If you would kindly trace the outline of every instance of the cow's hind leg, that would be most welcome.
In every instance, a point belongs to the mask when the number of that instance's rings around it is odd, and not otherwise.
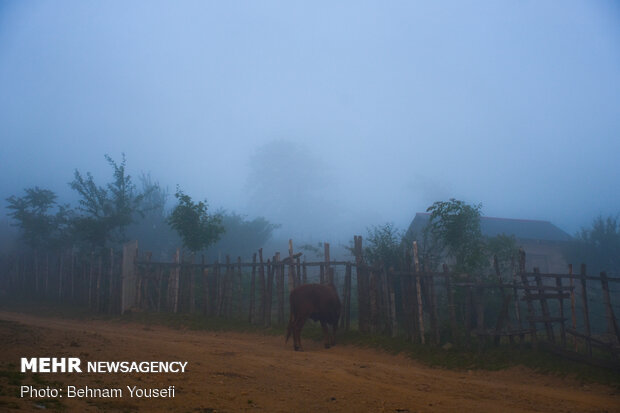
[[[295,320],[295,324],[293,329],[294,347],[295,351],[303,351],[300,338],[301,331],[306,321],[306,317],[300,317]]]
[[[333,324],[332,335],[331,340],[331,344],[332,346],[336,344],[335,338],[337,329],[337,323],[335,324]]]
[[[287,328],[287,333],[285,341],[285,343],[287,343],[290,336],[293,333],[294,329],[295,320],[293,311],[291,310],[289,321]]]
[[[327,324],[325,321],[321,321],[321,326],[323,330],[324,334],[324,346],[326,349],[330,348],[331,340],[330,341],[329,330]]]

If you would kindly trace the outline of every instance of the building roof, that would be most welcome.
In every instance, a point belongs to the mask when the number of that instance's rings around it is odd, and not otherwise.
[[[481,231],[484,236],[493,237],[501,234],[510,235],[514,235],[516,239],[527,240],[564,241],[569,241],[573,238],[561,229],[548,221],[503,218],[487,217],[480,217],[480,221]],[[407,232],[409,234],[420,234],[430,219],[430,213],[416,213],[416,214]]]

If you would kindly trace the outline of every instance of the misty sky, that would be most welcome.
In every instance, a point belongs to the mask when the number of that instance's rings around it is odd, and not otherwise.
[[[260,213],[249,194],[252,155],[276,141],[303,149],[321,170],[322,199],[335,213],[321,224],[307,227],[341,232],[346,239],[374,224],[390,222],[405,230],[414,215],[438,200],[453,198],[483,204],[483,215],[549,220],[570,233],[590,224],[595,215],[620,214],[620,7],[616,1],[393,2],[306,2],[0,1],[0,196],[20,195],[23,188],[38,185],[68,198],[74,169],[91,172],[101,184],[111,179],[104,153],[119,161],[124,152],[131,175],[148,172],[173,192],[177,183],[195,199],[207,198],[211,206],[250,215]],[[312,205],[300,205],[294,219],[312,217]],[[304,184],[295,178],[309,175],[290,172],[290,186]],[[292,221],[291,217],[267,216],[274,221]]]

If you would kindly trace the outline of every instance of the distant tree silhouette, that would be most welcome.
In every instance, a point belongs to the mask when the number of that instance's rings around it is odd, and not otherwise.
[[[164,259],[169,258],[176,248],[181,245],[181,240],[177,233],[170,227],[167,221],[171,208],[168,204],[170,196],[168,190],[162,187],[159,182],[152,178],[150,174],[142,173],[139,178],[139,192],[144,195],[141,204],[142,216],[140,216],[126,229],[126,233],[129,238],[139,240],[140,248],[151,252],[155,255]]]
[[[610,216],[606,217],[598,216],[592,222],[591,226],[587,228],[582,228],[575,236],[576,241],[567,249],[567,253],[565,254],[570,262],[579,263],[586,263],[590,272],[596,273],[607,270],[608,274],[620,275],[620,223],[617,216]]]
[[[36,187],[25,189],[26,195],[21,197],[11,196],[6,199],[8,203],[9,215],[16,223],[20,230],[21,236],[25,243],[33,248],[59,248],[68,243],[70,210],[67,205],[60,205],[56,202],[57,196],[53,191]]]
[[[212,253],[209,258],[215,258],[218,251],[248,258],[259,248],[261,248],[271,237],[273,232],[279,225],[273,224],[263,217],[259,217],[249,220],[245,216],[232,212],[220,211],[219,214],[222,219],[221,223],[225,230],[220,239],[212,246]]]

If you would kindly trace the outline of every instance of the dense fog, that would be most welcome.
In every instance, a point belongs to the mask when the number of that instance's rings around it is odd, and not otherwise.
[[[320,3],[256,2],[11,2],[0,4],[0,190],[3,242],[17,234],[7,218],[6,198],[36,186],[54,191],[59,203],[77,205],[78,196],[70,186],[76,170],[103,186],[114,178],[106,155],[119,164],[123,160],[138,190],[145,175],[167,193],[167,211],[174,206],[177,186],[196,201],[207,200],[209,211],[226,211],[250,222],[260,218],[276,226],[272,238],[314,244],[320,241],[344,244],[368,228],[390,222],[404,232],[417,212],[423,212],[434,202],[454,198],[481,205],[484,216],[550,221],[571,235],[597,218],[620,214],[620,162],[620,7],[614,2],[417,2],[326,2]],[[158,237],[156,230],[144,237]]]

